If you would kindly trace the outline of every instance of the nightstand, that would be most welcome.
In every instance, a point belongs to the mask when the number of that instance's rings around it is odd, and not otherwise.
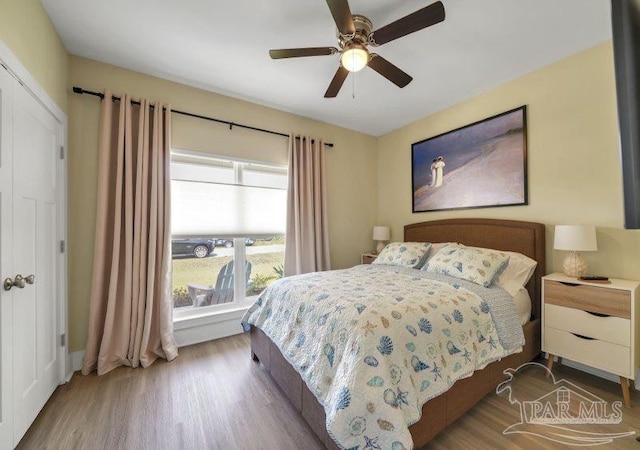
[[[378,255],[370,253],[366,253],[361,255],[361,264],[370,264],[376,259]]]
[[[595,283],[581,280],[558,273],[543,276],[542,299],[542,350],[550,354],[547,365],[550,370],[553,365],[554,355],[584,364],[620,376],[621,387],[625,406],[631,407],[629,388],[629,380],[634,381],[636,370],[640,364],[640,352],[639,331],[636,325],[637,320],[640,282],[627,280],[612,279],[610,284]]]

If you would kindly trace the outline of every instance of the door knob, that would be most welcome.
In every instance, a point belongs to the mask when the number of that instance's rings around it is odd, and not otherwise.
[[[23,277],[19,274],[14,278],[13,285],[13,286],[21,289],[25,287],[25,281]]]
[[[35,278],[33,274],[26,277],[21,276],[23,275],[18,274],[13,280],[10,278],[6,278],[3,283],[4,290],[9,291],[12,287],[16,287],[21,289],[25,287],[25,283],[28,284],[34,284]]]

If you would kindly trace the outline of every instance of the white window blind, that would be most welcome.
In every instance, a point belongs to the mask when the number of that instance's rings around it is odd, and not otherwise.
[[[216,160],[212,158],[207,164],[195,164],[176,162],[172,164],[171,202],[172,206],[171,218],[172,232],[173,237],[255,237],[281,235],[285,233],[286,215],[286,193],[287,177],[285,168],[257,164]]]

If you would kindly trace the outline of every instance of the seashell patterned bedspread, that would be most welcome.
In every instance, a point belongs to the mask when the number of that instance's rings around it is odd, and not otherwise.
[[[446,391],[455,381],[469,376],[489,363],[522,350],[524,338],[512,297],[500,287],[487,288],[459,279],[406,268],[378,265],[361,265],[350,269],[306,274],[281,279],[265,290],[242,319],[243,326],[253,325],[262,329],[279,348],[284,356],[300,374],[326,411],[326,428],[341,448],[364,450],[399,450],[414,448],[408,427],[419,420],[423,404]]]

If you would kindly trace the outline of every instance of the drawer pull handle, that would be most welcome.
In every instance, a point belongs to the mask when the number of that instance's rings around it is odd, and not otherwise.
[[[579,284],[566,282],[558,282],[561,284],[566,286],[573,287],[580,286]]]
[[[611,317],[611,315],[600,313],[593,312],[589,311],[584,311],[587,313],[594,316],[601,317]]]
[[[570,333],[573,335],[581,339],[588,340],[595,340],[595,338],[593,338],[578,334],[574,333]]]

